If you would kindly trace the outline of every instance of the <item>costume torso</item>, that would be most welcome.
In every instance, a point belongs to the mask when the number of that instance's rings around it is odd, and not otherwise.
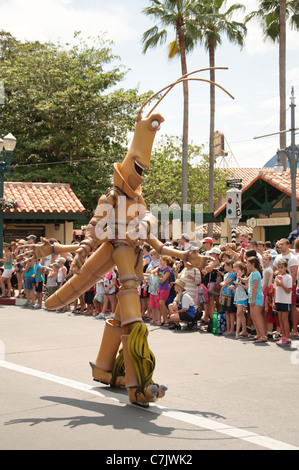
[[[113,209],[110,213],[107,219],[107,225],[106,229],[111,243],[122,242],[127,242],[126,237],[126,232],[134,232],[140,221],[143,220],[147,212],[146,206],[144,204],[142,199],[138,196],[134,198],[129,197],[117,187],[113,187],[108,189],[105,195],[108,201],[113,204]],[[132,236],[132,243],[136,242],[140,235],[137,230],[136,237]]]

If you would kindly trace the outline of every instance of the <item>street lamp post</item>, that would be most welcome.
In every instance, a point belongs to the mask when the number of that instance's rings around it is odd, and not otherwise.
[[[11,163],[12,155],[16,145],[16,138],[10,133],[0,140],[0,199],[4,198],[4,176],[6,173],[8,177],[9,175],[10,167]],[[0,209],[0,258],[3,259],[3,232],[4,214],[2,209]]]
[[[276,163],[274,167],[275,172],[279,174],[285,171],[281,162],[281,158],[282,154],[285,154],[289,162],[291,179],[291,203],[292,225],[292,231],[297,230],[297,211],[296,188],[296,183],[297,167],[299,159],[299,153],[298,149],[295,144],[295,104],[294,89],[292,86],[291,97],[291,102],[290,106],[291,110],[291,145],[283,149],[277,149],[277,158]]]

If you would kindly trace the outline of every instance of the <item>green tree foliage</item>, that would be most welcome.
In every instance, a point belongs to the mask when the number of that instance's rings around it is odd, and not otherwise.
[[[117,57],[112,54],[111,43],[102,37],[94,38],[91,45],[81,40],[79,34],[74,45],[20,41],[3,30],[0,34],[0,81],[4,81],[5,91],[5,105],[0,107],[0,124],[1,134],[12,132],[17,139],[17,146],[14,153],[10,179],[15,181],[68,182],[87,209],[91,211],[96,207],[97,199],[111,183],[114,162],[122,160],[127,150],[127,135],[133,128],[138,109],[149,95],[138,95],[138,89],[125,90],[118,87],[125,74],[124,67],[115,65]]]
[[[275,42],[279,42],[280,24],[280,0],[259,0],[258,3],[259,10],[253,11],[246,16],[246,22],[255,17],[259,19],[260,21],[265,39],[269,39]],[[291,28],[297,30],[299,29],[299,0],[290,0],[285,2],[285,13],[286,19],[289,23]]]
[[[182,147],[182,142],[178,137],[168,136],[158,142],[152,153],[150,168],[147,173],[146,180],[143,184],[143,195],[148,206],[153,205],[167,204],[169,207],[173,204],[181,205],[181,189],[182,167],[181,163]],[[209,184],[208,178],[209,162],[209,156],[203,152],[203,148],[198,146],[188,145],[188,160],[189,164],[188,173],[188,202],[193,208],[195,204],[203,204],[204,212],[208,212]],[[215,168],[214,180],[215,192],[218,198],[225,195],[226,191],[226,180],[228,175],[226,170]]]

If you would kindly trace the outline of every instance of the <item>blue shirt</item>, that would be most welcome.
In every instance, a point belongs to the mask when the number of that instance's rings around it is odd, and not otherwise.
[[[236,279],[236,273],[234,272],[230,272],[232,273],[226,273],[224,276],[224,282],[230,279],[230,280],[229,284],[222,289],[222,293],[226,295],[234,295],[234,291],[228,288],[231,286],[234,286],[234,282]]]
[[[192,318],[195,318],[197,311],[196,307],[192,299],[187,292],[188,291],[183,291],[180,301],[177,301],[178,309],[186,309],[186,313]],[[185,303],[184,301],[185,299]]]
[[[36,263],[35,270],[35,282],[37,282],[39,271],[40,269],[40,273],[39,282],[42,282],[43,281],[42,268],[40,263],[38,263],[37,265]]]
[[[264,298],[264,297],[261,286],[261,281],[262,277],[259,271],[255,271],[251,273],[249,277],[248,290],[249,302],[251,301],[253,286],[253,281],[256,280],[258,281],[257,289],[255,297],[254,302],[256,305],[263,306]]]

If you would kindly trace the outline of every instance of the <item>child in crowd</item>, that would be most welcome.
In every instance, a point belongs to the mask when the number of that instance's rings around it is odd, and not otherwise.
[[[116,290],[117,278],[116,274],[114,270],[111,271],[105,275],[104,280],[104,298],[103,309],[102,311],[103,313],[110,308],[112,313],[116,312],[115,311],[116,305]]]
[[[161,318],[163,318],[163,326],[169,326],[168,319],[168,311],[165,302],[167,301],[170,291],[169,277],[171,273],[170,265],[172,264],[171,257],[167,256],[160,256],[160,265],[155,269],[153,273],[157,278],[159,282],[158,292],[159,302],[159,307],[161,314]]]
[[[151,319],[150,324],[155,324],[153,325],[161,326],[161,321],[160,310],[158,292],[159,285],[159,281],[157,277],[151,272],[148,273],[149,295],[150,293],[150,309]]]
[[[271,266],[272,262],[272,255],[268,252],[264,252],[262,259],[263,261],[263,276],[261,286],[262,284],[262,289],[263,293],[265,293],[269,285],[272,284],[273,278],[273,270]]]
[[[267,313],[265,309],[265,304],[269,286],[272,285],[273,281],[273,270],[271,266],[272,262],[272,255],[268,252],[264,252],[262,257],[263,263],[263,275],[261,283],[262,289],[264,296],[264,301],[262,313],[264,320],[265,325],[267,326]],[[267,327],[265,331],[268,331]]]
[[[95,312],[94,314],[96,319],[104,319],[105,317],[103,313],[102,312],[104,298],[103,293],[104,295],[104,278],[102,277],[96,284],[96,290],[95,295],[93,301]]]
[[[65,265],[66,261],[67,260],[63,257],[59,257],[57,260],[57,262],[59,266],[59,268],[57,276],[57,285],[59,289],[66,281],[67,269]]]
[[[250,313],[252,321],[256,330],[256,336],[252,339],[256,344],[265,343],[268,339],[266,335],[266,327],[262,313],[264,302],[264,297],[261,285],[262,275],[263,271],[258,258],[255,256],[248,258],[247,263],[248,270],[250,274],[248,282],[248,293],[250,309]]]
[[[235,295],[234,296],[234,303],[237,309],[236,316],[236,339],[240,339],[243,337],[248,335],[246,328],[246,318],[245,313],[248,306],[247,281],[247,269],[245,264],[240,261],[234,262],[233,268],[236,275],[236,279],[234,282]]]
[[[265,292],[264,310],[265,312],[267,324],[267,337],[272,338],[277,340],[280,339],[280,325],[279,321],[278,314],[275,309],[275,299],[274,282],[272,281]],[[274,325],[276,330],[277,331],[273,331]]]
[[[159,254],[155,250],[151,250],[150,253],[151,257],[151,261],[148,265],[144,276],[146,280],[148,286],[149,298],[149,308],[150,324],[161,325],[160,311],[159,306],[158,290],[159,282],[156,276],[153,275],[153,270],[159,266]]]
[[[43,289],[43,280],[42,267],[40,262],[39,258],[35,266],[35,280],[34,278],[37,300],[36,298],[37,301],[34,307],[35,308],[39,309],[42,307]]]
[[[24,289],[27,302],[25,306],[23,307],[33,307],[35,303],[35,290],[33,281],[35,277],[34,264],[34,260],[28,260],[25,265],[24,268]]]
[[[58,271],[60,267],[58,263],[54,263],[49,265],[49,267],[45,267],[45,271],[47,272],[47,278],[45,296],[45,300],[53,294],[58,288],[57,283],[57,279]]]
[[[282,337],[276,344],[283,347],[291,345],[290,334],[289,314],[291,310],[292,296],[292,276],[288,272],[288,264],[287,260],[279,260],[277,266],[278,270],[278,274],[275,279],[274,285],[275,289],[275,308],[278,313],[282,336]]]
[[[85,302],[87,306],[87,311],[86,309],[85,315],[92,315],[94,310],[93,299],[94,299],[95,291],[95,286],[92,286],[89,290],[85,292]]]
[[[233,269],[233,260],[229,259],[225,261],[224,268],[225,272],[223,280],[220,284],[222,288],[221,297],[221,307],[220,311],[226,314],[227,331],[222,334],[227,335],[234,335],[235,333],[234,329],[235,325],[236,315],[236,308],[233,301],[234,299],[234,294],[233,289],[236,278],[236,274]]]

